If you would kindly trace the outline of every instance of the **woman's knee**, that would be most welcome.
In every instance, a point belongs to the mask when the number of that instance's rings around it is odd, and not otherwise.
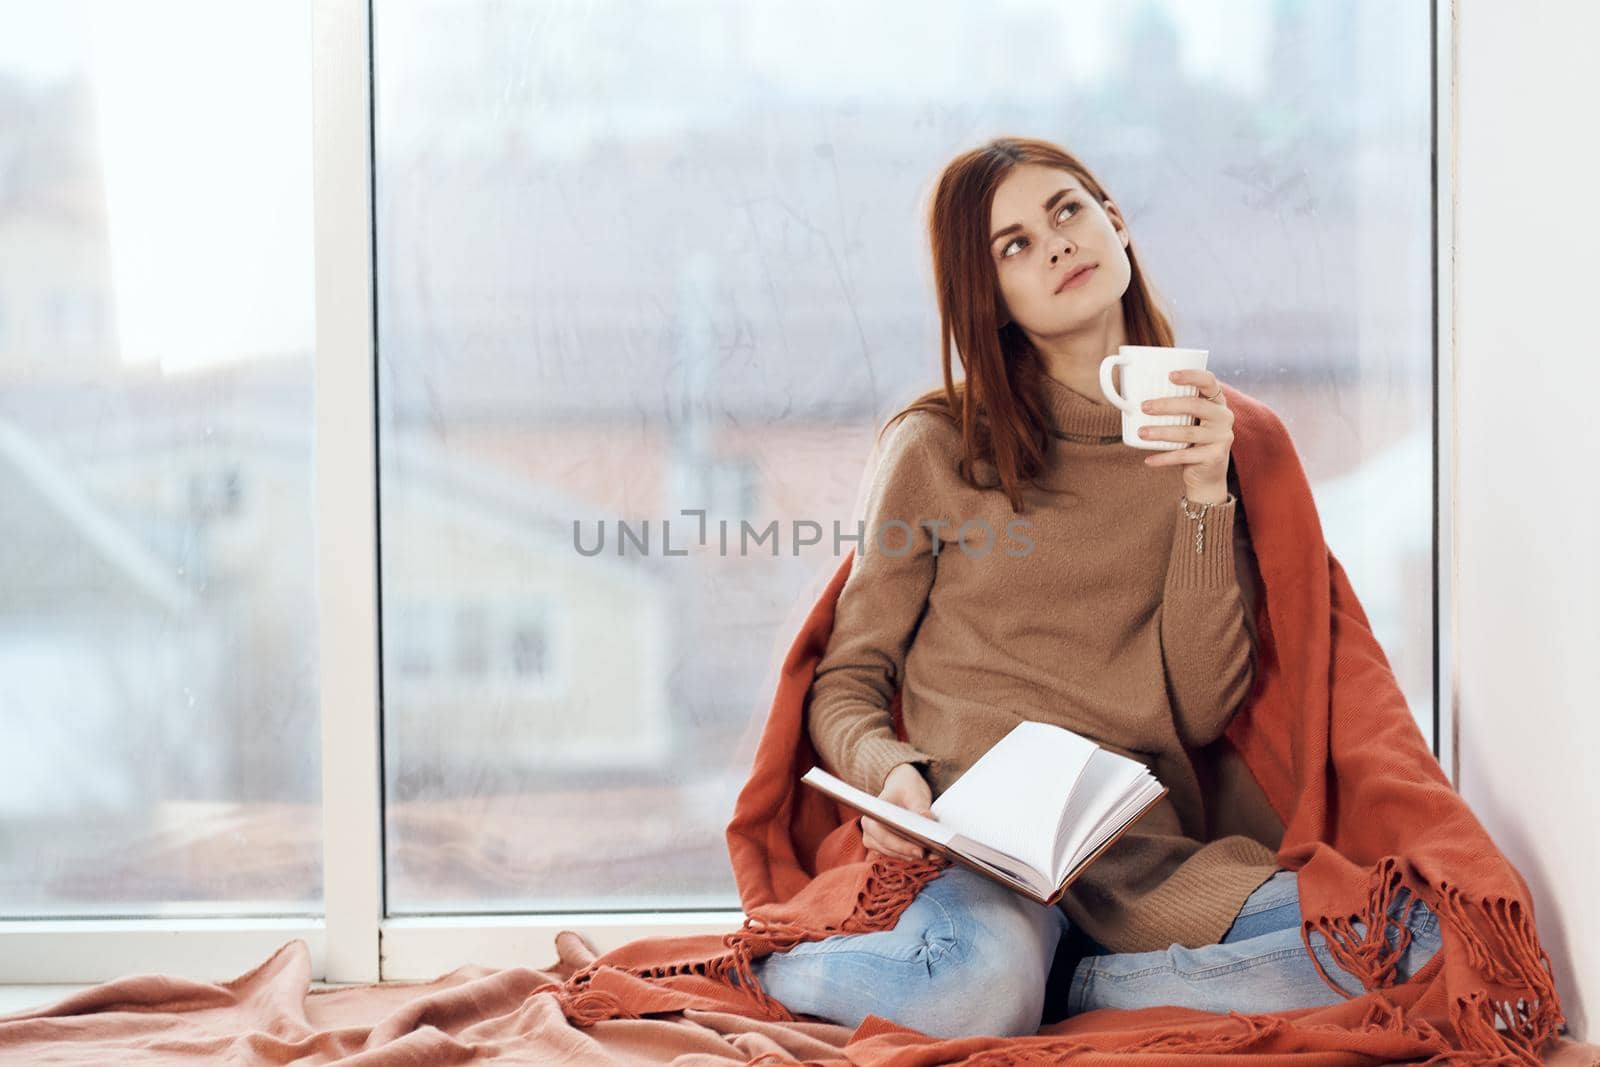
[[[942,938],[932,931],[927,938],[926,966],[904,990],[895,1021],[936,1037],[985,1036],[1026,1036],[1036,1033],[1042,1021],[1047,983],[1057,944],[1066,924],[1064,916],[1019,897],[969,915],[955,926],[953,934]]]
[[[855,1026],[870,1013],[934,1036],[1025,1036],[1036,1032],[1042,1020],[1047,979],[1057,943],[1068,922],[1058,909],[1041,906],[962,868],[952,868],[926,886],[892,929],[804,943],[778,957],[768,957],[755,967],[758,980],[790,1008]]]
[[[917,1008],[915,1028],[937,1037],[988,1036],[1013,1037],[1036,1034],[1043,1018],[1048,971],[1043,973],[1027,963],[1028,953],[1009,959],[1002,948],[993,945],[988,950],[969,959],[957,967],[935,963],[923,1003]]]

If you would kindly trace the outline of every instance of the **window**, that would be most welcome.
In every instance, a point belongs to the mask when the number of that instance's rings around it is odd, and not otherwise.
[[[1282,413],[1306,460],[1329,541],[1346,565],[1426,736],[1437,735],[1435,500],[1435,292],[1450,270],[1433,245],[1435,150],[1433,18],[1428,5],[1110,3],[916,6],[443,0],[290,5],[141,0],[12,5],[0,19],[0,711],[0,980],[41,982],[106,978],[52,952],[11,950],[37,919],[104,920],[147,940],[115,973],[185,967],[196,954],[164,956],[176,915],[222,978],[252,965],[289,935],[340,944],[331,980],[429,978],[454,966],[476,923],[475,961],[505,960],[496,928],[584,911],[708,914],[706,931],[737,926],[724,830],[747,771],[798,600],[838,561],[830,542],[774,553],[740,535],[804,521],[849,526],[876,428],[939,375],[924,220],[931,179],[950,156],[999,131],[1038,132],[1081,154],[1119,198],[1184,344],[1208,347],[1217,373]],[[450,926],[450,956],[429,956],[426,924]],[[652,540],[618,552],[621,523]]]
[[[550,672],[549,639],[548,624],[543,612],[537,608],[523,608],[516,612],[505,635],[509,672],[519,679],[537,680],[547,677]]]
[[[1277,409],[1301,446],[1331,540],[1363,598],[1427,737],[1433,734],[1433,299],[1430,26],[1426,5],[963,4],[940,9],[782,4],[482,3],[471,6],[404,0],[377,9],[374,30],[381,517],[386,642],[405,656],[386,663],[387,850],[390,914],[737,906],[722,834],[749,761],[785,621],[817,572],[836,564],[832,545],[737,548],[741,524],[850,521],[876,427],[940,373],[924,216],[931,180],[948,157],[996,131],[1035,131],[1079,152],[1110,185],[1173,312],[1181,343],[1207,347],[1218,375]],[[483,604],[494,588],[517,613],[559,589],[572,669],[567,686],[540,700],[489,683],[499,663],[533,661],[543,644]],[[456,665],[456,701],[417,684],[415,647]],[[442,834],[475,856],[470,872],[429,861],[425,849]],[[403,599],[425,586],[435,608],[412,610]],[[604,522],[604,551],[576,552],[573,525],[591,549]]]
[[[481,605],[465,604],[455,609],[452,635],[455,652],[454,669],[456,675],[466,681],[481,680],[487,671],[488,637],[487,623]]]
[[[112,4],[9,5],[0,16],[0,307],[4,307],[0,404],[0,737],[0,919],[319,915],[322,909],[321,786],[311,508],[313,324],[309,138],[309,10],[292,5]]]
[[[392,616],[395,621],[391,650],[395,672],[410,679],[406,684],[413,687],[426,678],[438,696],[455,691],[479,692],[512,686],[524,694],[543,693],[559,680],[556,653],[561,647],[553,608],[547,596],[531,590],[511,598],[500,592],[469,593],[453,600],[434,593],[434,599],[406,600],[394,606]]]

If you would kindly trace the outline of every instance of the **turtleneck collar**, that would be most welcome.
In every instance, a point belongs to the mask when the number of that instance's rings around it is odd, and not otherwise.
[[[1043,404],[1054,431],[1058,436],[1091,443],[1121,442],[1122,438],[1122,411],[1108,402],[1096,402],[1048,375],[1041,375]]]

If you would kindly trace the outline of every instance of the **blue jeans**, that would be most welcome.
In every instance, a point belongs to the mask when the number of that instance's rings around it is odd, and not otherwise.
[[[1071,927],[1060,907],[1041,905],[961,865],[951,865],[924,886],[891,930],[831,936],[754,960],[751,968],[764,989],[791,1011],[854,1027],[871,1013],[936,1037],[1032,1035],[1042,1026],[1047,983],[1060,939]],[[1216,1012],[1267,1012],[1331,1004],[1343,999],[1322,980],[1301,942],[1297,871],[1279,870],[1248,897],[1220,943],[1193,949],[1176,944],[1162,951],[1087,954],[1076,964],[1067,1001],[1068,1016],[1096,1009],[1170,1005]],[[1436,916],[1418,901],[1408,919],[1412,940],[1397,966],[1397,982],[1408,980],[1436,953],[1441,943]],[[1332,961],[1322,934],[1313,930],[1308,937],[1329,978],[1354,995],[1363,992],[1361,983]],[[1410,898],[1402,888],[1389,912],[1400,917]],[[1398,944],[1398,934],[1391,928],[1389,945]]]

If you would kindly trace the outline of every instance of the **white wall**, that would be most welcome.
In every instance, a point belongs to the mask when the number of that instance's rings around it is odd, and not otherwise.
[[[1461,792],[1531,885],[1540,937],[1552,959],[1573,1038],[1594,1040],[1584,1009],[1600,1003],[1600,765],[1600,709],[1596,665],[1600,660],[1600,583],[1595,553],[1600,533],[1600,354],[1595,317],[1600,310],[1600,156],[1592,130],[1600,91],[1600,3],[1551,0],[1457,0],[1455,323],[1455,588]]]

